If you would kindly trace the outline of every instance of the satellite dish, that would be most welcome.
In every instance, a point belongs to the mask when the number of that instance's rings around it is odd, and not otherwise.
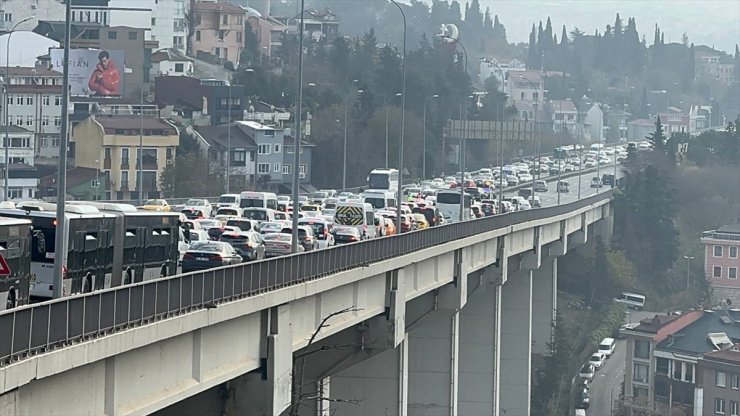
[[[438,36],[442,38],[446,42],[452,42],[458,39],[459,31],[456,25],[452,24],[442,24],[439,31]]]

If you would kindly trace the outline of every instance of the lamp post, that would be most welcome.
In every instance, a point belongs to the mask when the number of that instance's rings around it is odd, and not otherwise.
[[[342,188],[343,190],[347,188],[346,183],[347,159],[347,140],[348,118],[348,111],[350,100],[350,96],[348,95],[345,101],[344,122],[344,129],[343,152],[343,160],[342,183]],[[360,94],[364,93],[364,90],[358,89],[356,92]],[[353,83],[357,81],[356,79]]]
[[[99,200],[99,160],[95,160],[96,172],[96,179],[95,184],[96,182],[95,191],[95,199],[96,201]]]
[[[427,178],[426,173],[426,133],[427,129],[426,124],[426,115],[427,105],[430,100],[438,98],[439,96],[437,93],[426,99],[424,103],[423,114],[423,145],[422,172],[422,176],[425,180]]]
[[[687,274],[686,287],[686,291],[687,295],[689,294],[690,278],[690,260],[692,260],[696,257],[684,255],[686,256],[682,256],[687,260]]]
[[[301,123],[302,111],[303,89],[303,54],[304,28],[305,0],[301,0],[300,5],[299,51],[298,64],[298,95],[296,109],[296,134],[294,140],[294,153],[292,177],[292,198],[293,208],[291,234],[291,253],[296,253],[298,249],[298,217],[297,213],[298,207],[299,185],[300,147],[301,149]]]
[[[406,72],[406,49],[407,27],[406,17],[402,7],[398,4],[396,0],[390,0],[398,9],[402,15],[403,23],[403,43],[402,66],[402,87],[401,96],[402,100],[401,109],[401,131],[399,143],[399,170],[397,188],[397,208],[396,229],[401,231],[401,225],[402,221],[401,214],[402,195],[403,171],[403,151],[405,131],[405,124]]]
[[[8,102],[8,88],[10,84],[10,69],[9,60],[10,54],[9,52],[11,36],[16,30],[19,25],[33,19],[29,17],[17,22],[8,33],[7,43],[6,44],[6,67],[5,76],[6,78],[3,83],[5,95],[5,142],[4,146],[5,158],[4,187],[4,200],[7,201],[9,197],[8,187],[9,171],[10,164],[9,161],[9,114],[10,106]]]
[[[232,99],[232,95],[231,82],[229,82],[228,89],[227,114],[228,112],[227,131],[227,140],[226,163],[226,193],[230,193],[230,169],[231,147],[231,121]]]

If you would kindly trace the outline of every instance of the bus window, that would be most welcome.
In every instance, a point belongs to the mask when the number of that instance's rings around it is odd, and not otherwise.
[[[276,210],[278,209],[277,204],[277,200],[275,199],[267,199],[266,202],[267,208],[270,209]]]
[[[36,230],[33,233],[32,249],[35,254],[39,254],[43,256],[46,251],[46,246],[45,242],[44,235],[41,231]]]
[[[460,204],[460,197],[459,193],[453,193],[446,192],[437,194],[437,204]],[[469,197],[465,199],[469,201]]]

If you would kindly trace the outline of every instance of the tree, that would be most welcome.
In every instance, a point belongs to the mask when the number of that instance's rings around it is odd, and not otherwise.
[[[660,117],[661,116],[657,116],[655,131],[647,136],[646,139],[652,144],[655,151],[665,152],[665,147],[666,137],[665,137]]]
[[[538,63],[539,55],[539,50],[537,44],[537,40],[535,26],[533,23],[532,28],[529,37],[528,49],[527,62],[527,69],[536,69],[539,67]]]
[[[501,24],[497,15],[494,16],[493,31],[493,39],[505,45],[507,42],[506,30],[503,24]]]

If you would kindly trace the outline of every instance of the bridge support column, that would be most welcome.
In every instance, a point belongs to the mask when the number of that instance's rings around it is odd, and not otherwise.
[[[610,247],[613,232],[613,228],[614,216],[607,216],[593,223],[594,231],[594,236],[601,239],[606,247]]]
[[[499,387],[498,392],[500,398],[499,407],[500,414],[526,416],[530,415],[531,371],[532,307],[532,271],[524,269],[510,276],[502,288],[500,308],[500,370],[498,374]]]
[[[557,305],[557,257],[551,257],[547,258],[543,258],[541,267],[537,270],[533,270],[532,287],[532,353],[542,355],[550,355],[551,351],[548,345],[552,340],[554,326],[555,313]]]
[[[408,336],[395,348],[386,350],[331,376],[331,381],[329,401],[331,401],[331,410],[343,415],[358,416],[376,415],[399,416],[407,416],[408,378]]]

